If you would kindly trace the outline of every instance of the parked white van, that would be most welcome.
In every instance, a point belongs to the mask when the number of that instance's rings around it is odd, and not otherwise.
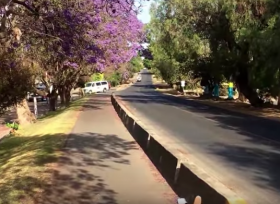
[[[92,82],[89,82],[85,84],[84,92],[87,94],[102,92],[105,92],[109,90],[109,83],[106,81],[96,81]]]

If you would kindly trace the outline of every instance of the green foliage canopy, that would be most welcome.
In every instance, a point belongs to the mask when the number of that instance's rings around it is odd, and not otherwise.
[[[223,80],[234,80],[239,91],[250,101],[252,105],[261,105],[262,101],[259,97],[255,90],[258,89],[269,91],[272,95],[279,95],[280,89],[279,55],[280,33],[280,8],[277,0],[247,0],[243,1],[235,0],[199,0],[195,1],[187,0],[161,0],[151,6],[151,21],[146,29],[149,33],[150,49],[153,55],[152,67],[158,69],[164,79],[169,83],[173,83],[187,76],[192,73],[194,77],[202,77],[204,81],[220,82]]]

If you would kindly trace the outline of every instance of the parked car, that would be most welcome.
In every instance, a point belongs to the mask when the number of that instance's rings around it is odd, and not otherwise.
[[[137,78],[137,82],[141,82],[142,78],[141,75],[138,75]]]
[[[109,84],[107,81],[95,81],[93,82],[89,82],[85,84],[84,92],[87,94],[95,93],[104,92],[108,91],[110,89]]]
[[[34,101],[34,97],[36,97],[37,101],[46,101],[47,99],[47,97],[46,96],[42,96],[36,93],[35,94],[33,93],[28,93],[27,99],[29,102],[33,102]]]
[[[45,95],[40,95],[37,93],[32,93],[28,92],[27,95],[27,99],[29,102],[33,102],[34,101],[34,97],[38,98],[37,99],[37,101],[45,101],[47,100],[47,96]],[[38,88],[37,86],[37,90],[42,91],[46,90],[43,88]]]

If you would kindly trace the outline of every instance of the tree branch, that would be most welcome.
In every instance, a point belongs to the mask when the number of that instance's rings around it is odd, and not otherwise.
[[[18,4],[23,6],[28,10],[35,14],[39,15],[39,13],[31,7],[24,2],[16,0],[12,0],[13,3]]]

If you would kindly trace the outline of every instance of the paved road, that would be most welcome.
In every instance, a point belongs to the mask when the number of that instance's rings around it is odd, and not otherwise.
[[[117,93],[143,122],[151,124],[158,133],[166,135],[188,154],[196,164],[204,169],[208,174],[217,179],[246,199],[249,204],[275,204],[280,203],[280,147],[280,127],[279,123],[260,118],[236,113],[217,108],[211,107],[189,100],[164,95],[156,91],[152,87],[151,76],[147,71],[143,70],[142,81],[127,89]]]

